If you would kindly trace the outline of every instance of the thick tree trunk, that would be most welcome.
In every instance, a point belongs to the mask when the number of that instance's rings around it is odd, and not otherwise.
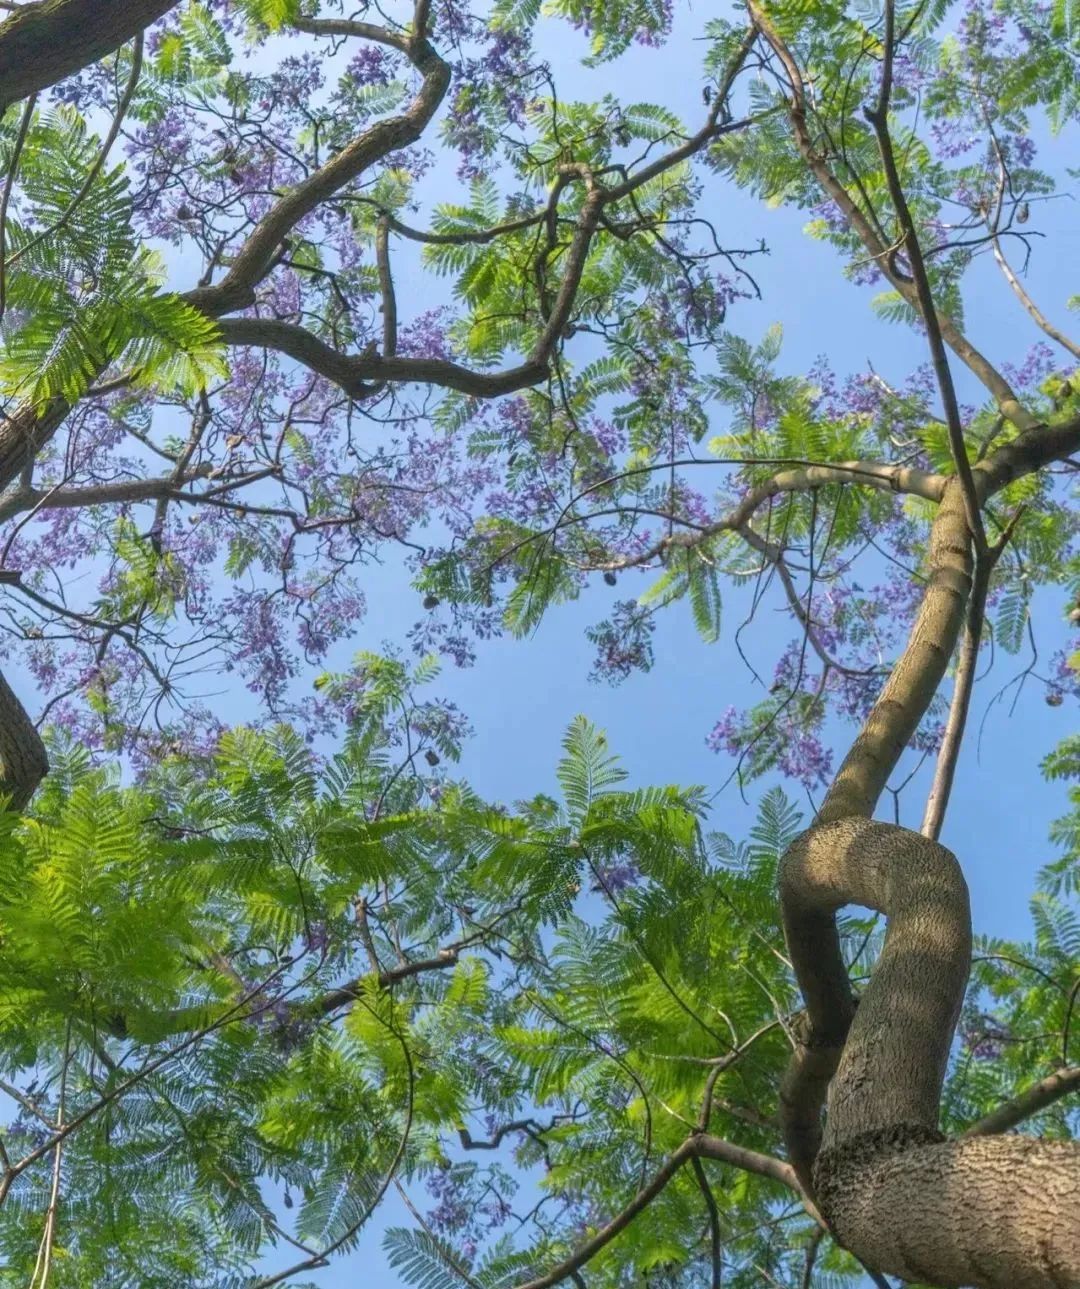
[[[867,1265],[910,1281],[947,1287],[977,1286],[981,1289],[1076,1289],[1080,1284],[1080,1148],[1074,1143],[1045,1141],[1019,1136],[979,1137],[905,1149],[899,1142],[891,1148],[882,1140],[851,1143],[843,1153],[823,1151],[818,1164],[818,1203],[839,1240]]]
[[[797,839],[784,857],[779,881],[788,943],[814,1032],[828,1032],[850,991],[835,935],[834,913],[848,902],[872,908],[889,917],[886,939],[869,985],[853,1015],[829,1095],[824,1140],[813,1170],[813,1188],[819,1207],[839,1240],[868,1266],[907,1279],[940,1286],[978,1286],[982,1289],[1076,1289],[1080,1284],[1080,1145],[1004,1136],[944,1142],[938,1130],[939,1101],[951,1042],[968,975],[971,939],[966,884],[954,856],[941,845],[906,829],[854,817],[815,827]]]
[[[790,1160],[840,1242],[871,1268],[922,1283],[988,1289],[1080,1289],[1080,1145],[1003,1136],[944,1141],[938,1129],[940,1094],[969,968],[970,932],[967,892],[958,864],[944,846],[905,829],[870,821],[878,798],[941,682],[963,625],[972,575],[971,537],[959,481],[949,481],[930,538],[927,587],[910,639],[831,786],[814,827],[795,842],[781,864],[780,891],[785,933],[807,1010],[805,1031],[781,1089],[781,1112]],[[974,487],[980,504],[1018,475],[1037,469],[1076,437],[1077,424],[1030,429],[974,469]],[[855,1005],[837,934],[836,913],[848,903],[873,908],[889,917],[885,943],[867,990]],[[827,1114],[822,1135],[821,1108],[827,1092]]]

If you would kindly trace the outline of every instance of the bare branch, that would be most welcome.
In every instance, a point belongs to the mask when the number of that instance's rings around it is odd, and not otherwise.
[[[193,289],[182,298],[213,318],[251,306],[255,299],[255,288],[272,266],[280,244],[300,220],[383,157],[418,140],[440,106],[450,81],[450,69],[425,39],[407,39],[385,29],[359,24],[366,39],[378,39],[406,53],[423,78],[422,86],[408,109],[400,115],[378,120],[322,166],[280,198],[254,228],[235,257],[225,277],[217,284]]]
[[[501,372],[478,372],[443,359],[380,356],[376,353],[351,355],[341,353],[304,328],[297,325],[268,319],[229,317],[218,322],[227,344],[278,350],[340,386],[351,397],[369,394],[368,382],[425,383],[458,390],[477,397],[490,398],[522,389],[537,383],[547,374],[546,364],[530,361]]]
[[[689,531],[666,534],[643,552],[591,565],[594,569],[613,571],[648,564],[673,548],[698,546],[722,532],[731,531],[745,535],[753,515],[766,502],[782,493],[806,491],[831,484],[861,484],[880,490],[919,496],[931,501],[941,501],[947,482],[947,477],[904,465],[866,461],[849,461],[825,465],[810,462],[792,463],[793,468],[779,472],[766,482],[751,489],[733,510],[713,523]],[[719,459],[706,462],[676,462],[667,464],[762,465],[774,464],[769,458]],[[639,471],[630,470],[604,479],[582,491],[571,505],[590,494]],[[788,464],[778,459],[775,464]],[[563,525],[561,520],[552,530]]]
[[[865,114],[875,132],[892,204],[902,231],[902,240],[911,270],[918,308],[926,328],[928,344],[945,413],[953,462],[963,491],[968,524],[977,550],[985,548],[985,535],[965,442],[959,407],[940,325],[918,236],[897,167],[887,120],[895,45],[895,0],[886,0],[883,63],[879,99],[875,107],[865,109]]]
[[[396,355],[397,337],[397,306],[389,255],[388,234],[388,219],[384,216],[378,220],[376,235],[376,256],[382,301],[381,306],[383,314],[383,357],[392,358]]]
[[[1065,1066],[1037,1082],[1015,1098],[1006,1102],[990,1113],[977,1121],[961,1135],[966,1137],[997,1134],[1008,1131],[1067,1095],[1080,1091],[1080,1066]]]
[[[991,238],[994,257],[1007,281],[1021,303],[1040,329],[1080,361],[1080,345],[1073,341],[1049,321],[1031,298],[1005,257],[1000,245],[1000,238],[995,232]]]
[[[709,1222],[710,1236],[710,1255],[711,1289],[721,1289],[722,1281],[722,1247],[718,1207],[706,1174],[699,1158],[695,1156],[692,1160],[692,1168],[706,1204]]]
[[[975,677],[985,615],[986,596],[989,587],[990,563],[986,556],[976,553],[972,583],[963,638],[960,650],[950,710],[936,763],[934,777],[926,806],[921,831],[924,836],[937,841],[942,827],[965,729]]]
[[[659,1195],[685,1163],[695,1157],[717,1159],[749,1172],[769,1178],[798,1191],[799,1187],[792,1169],[782,1161],[733,1144],[709,1135],[702,1134],[689,1137],[677,1148],[649,1182],[640,1190],[623,1210],[569,1257],[542,1276],[518,1285],[515,1289],[546,1289],[568,1278],[615,1238]]]
[[[208,466],[179,476],[167,476],[144,479],[129,479],[106,484],[94,484],[75,488],[19,489],[0,496],[0,524],[25,511],[80,508],[97,505],[118,504],[147,501],[176,495],[184,485],[206,477],[210,470]],[[197,494],[183,494],[187,500],[197,500]]]

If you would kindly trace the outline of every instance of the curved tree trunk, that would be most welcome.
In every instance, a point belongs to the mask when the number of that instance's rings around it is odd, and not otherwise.
[[[910,830],[870,820],[886,781],[937,690],[963,626],[972,573],[971,539],[960,486],[950,481],[931,532],[927,588],[910,639],[827,794],[816,824],[791,845],[780,867],[780,895],[785,934],[806,1007],[805,1029],[781,1089],[780,1108],[790,1160],[839,1241],[869,1267],[921,1283],[982,1289],[1080,1289],[1080,1145],[1014,1136],[981,1136],[946,1142],[938,1129],[941,1088],[969,970],[970,924],[966,885],[955,857],[940,844]],[[856,1006],[839,943],[835,913],[849,903],[873,908],[889,918],[885,942],[867,989]],[[1051,452],[1054,429],[1027,432],[981,467],[975,483],[980,503],[1031,465],[1027,455]],[[822,1133],[821,1109],[827,1093],[827,1115]]]
[[[970,924],[966,884],[954,856],[943,846],[906,829],[853,817],[813,828],[796,840],[784,857],[780,881],[786,933],[814,1030],[828,1029],[834,976],[847,976],[822,927],[833,928],[835,911],[849,902],[873,908],[889,917],[885,943],[868,987],[855,1011],[829,1095],[825,1136],[813,1170],[813,1188],[820,1209],[839,1240],[869,1266],[908,1279],[941,1286],[980,1286],[986,1289],[1066,1289],[1080,1285],[1080,1146],[1005,1135],[944,1142],[938,1130],[938,1108],[952,1034],[963,998],[970,960]]]
[[[978,1286],[982,1289],[1075,1289],[1080,1283],[1080,1148],[1074,1143],[1045,1141],[1019,1136],[978,1137],[917,1147],[855,1142],[842,1158],[823,1152],[818,1165],[818,1201],[837,1238],[869,1266],[919,1283],[953,1287]]]

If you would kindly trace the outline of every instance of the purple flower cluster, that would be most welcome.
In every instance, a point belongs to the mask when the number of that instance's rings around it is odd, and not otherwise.
[[[641,607],[636,600],[619,600],[614,605],[610,617],[587,629],[586,636],[596,648],[596,655],[590,675],[591,680],[616,684],[626,679],[635,671],[648,672],[654,664],[653,636],[655,625],[652,615]]]
[[[493,1232],[501,1228],[513,1215],[510,1200],[518,1185],[499,1165],[482,1168],[474,1163],[452,1164],[448,1159],[425,1179],[425,1187],[437,1204],[428,1212],[427,1219],[434,1231],[454,1240],[461,1253],[471,1262],[482,1243]],[[497,1130],[497,1123],[489,1117],[488,1132]]]

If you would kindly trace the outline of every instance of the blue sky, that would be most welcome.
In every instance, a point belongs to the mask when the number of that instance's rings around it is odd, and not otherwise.
[[[461,772],[483,796],[508,801],[552,788],[562,732],[579,711],[604,728],[636,784],[677,782],[717,788],[731,772],[731,762],[706,750],[705,736],[725,706],[747,706],[761,697],[732,643],[744,610],[737,595],[729,595],[722,640],[712,647],[701,642],[685,612],[664,614],[656,634],[656,668],[613,689],[588,683],[591,652],[583,628],[604,616],[606,602],[632,592],[629,579],[614,591],[598,584],[580,602],[553,610],[532,637],[523,641],[500,640],[481,645],[475,669],[444,672],[434,688],[467,712],[476,734],[466,747]],[[1063,810],[1063,793],[1041,781],[1037,761],[1076,724],[1068,707],[1048,708],[1037,685],[1026,688],[1011,715],[1003,702],[986,709],[997,689],[1024,664],[1009,658],[977,686],[971,734],[962,756],[942,840],[957,852],[968,876],[977,931],[1022,938],[1029,930],[1027,906],[1036,872],[1052,853],[1046,838],[1048,820]],[[845,284],[832,249],[805,237],[798,213],[772,209],[712,182],[705,209],[726,245],[750,245],[764,237],[772,253],[750,265],[762,288],[763,302],[739,302],[728,319],[732,328],[756,341],[775,320],[784,324],[783,370],[800,374],[823,352],[839,373],[864,369],[868,358],[888,380],[898,382],[926,357],[919,336],[877,321],[870,309],[871,291]],[[663,102],[692,123],[701,118],[700,45],[692,41],[703,15],[682,13],[673,43],[662,53],[638,50],[592,73],[574,71],[572,59],[584,43],[564,26],[551,26],[546,49],[565,97],[568,85],[583,97],[613,91],[625,101],[638,97]],[[1020,361],[1029,345],[1041,339],[987,258],[972,272],[966,295],[969,336],[993,358]],[[1075,288],[1080,252],[1074,206],[1064,201],[1038,208],[1037,221],[1049,236],[1037,244],[1026,285],[1051,318],[1067,326],[1063,300]],[[398,571],[388,566],[369,570],[364,584],[370,612],[348,650],[400,643],[419,613],[419,597],[403,585]],[[409,1219],[394,1196],[366,1231],[359,1251],[312,1278],[325,1289],[396,1284],[380,1252],[380,1230]],[[716,799],[711,824],[737,837],[744,834],[770,781],[753,784],[744,803],[733,783]],[[753,626],[753,649],[766,673],[791,632],[773,603]],[[429,305],[431,284],[404,265],[398,277],[399,310],[408,317],[411,287]],[[1058,643],[1063,602],[1045,597],[1043,657]],[[918,827],[930,767],[904,793],[905,822]],[[1044,163],[1054,152],[1063,166],[1071,140],[1040,137]],[[443,174],[428,193],[444,201],[458,196]],[[982,399],[961,370],[957,382],[973,403]],[[421,1188],[413,1188],[419,1207],[426,1207]]]

